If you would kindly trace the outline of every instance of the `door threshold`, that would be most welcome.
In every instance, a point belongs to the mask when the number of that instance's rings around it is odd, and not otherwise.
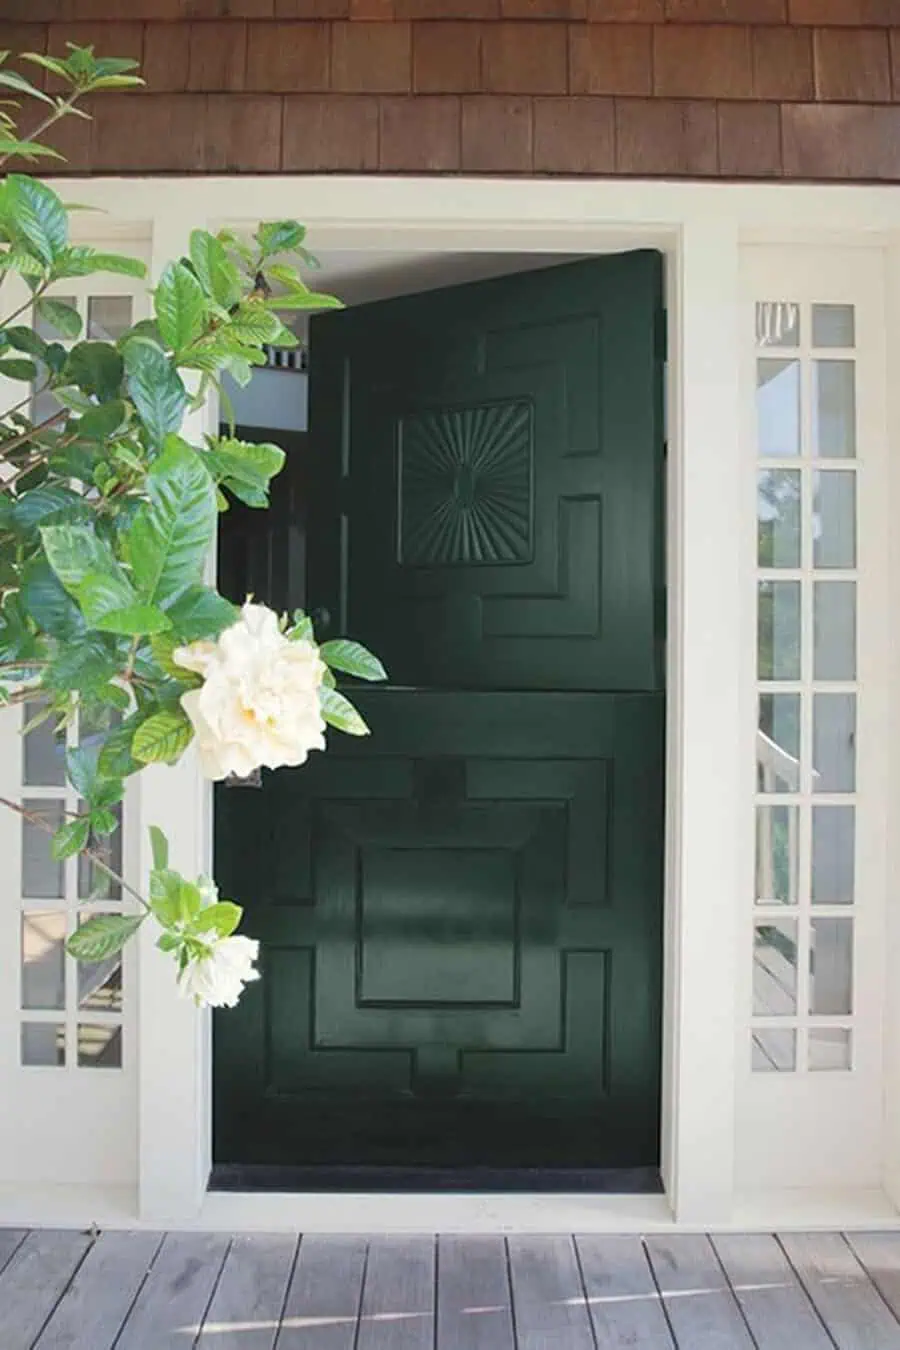
[[[253,1193],[461,1194],[558,1194],[659,1195],[664,1191],[657,1167],[611,1168],[444,1168],[337,1166],[319,1167],[260,1164],[218,1164],[213,1167],[209,1184],[210,1192]]]

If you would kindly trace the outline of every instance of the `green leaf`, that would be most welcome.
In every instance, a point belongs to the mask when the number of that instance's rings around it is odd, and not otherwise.
[[[24,359],[9,358],[0,360],[0,376],[17,381],[33,381],[37,375],[37,368],[34,362]]]
[[[21,595],[23,606],[41,630],[64,642],[71,642],[82,637],[85,630],[85,621],[74,601],[68,594],[44,558],[38,557],[30,562],[25,571],[22,586]]]
[[[205,638],[213,639],[239,619],[239,609],[212,589],[199,585],[190,587],[166,610],[174,631],[184,643]],[[186,678],[189,672],[183,671],[182,678]]]
[[[142,719],[139,714],[135,714],[125,720],[109,734],[100,752],[98,766],[101,774],[107,777],[126,777],[142,768],[142,764],[134,759],[131,753],[131,745],[137,727]]]
[[[106,442],[125,430],[128,420],[128,408],[124,401],[116,399],[99,405],[83,415],[75,427],[79,439]]]
[[[84,577],[76,591],[76,598],[84,616],[90,626],[104,630],[104,622],[112,618],[114,624],[106,630],[116,634],[124,632],[114,618],[119,614],[127,614],[138,607],[138,599],[125,573],[119,570],[113,572],[91,573]],[[143,616],[136,614],[135,618],[140,622]],[[148,631],[140,627],[140,632]]]
[[[168,355],[148,338],[137,337],[129,339],[124,348],[124,357],[128,391],[153,447],[161,445],[166,436],[177,431],[181,425],[188,402],[188,396],[183,384]]]
[[[166,614],[155,605],[137,603],[102,613],[95,621],[96,628],[101,631],[128,636],[140,636],[163,632],[171,627],[171,622]]]
[[[295,610],[293,617],[294,622],[287,632],[287,637],[292,640],[305,640],[314,641],[314,627],[312,619],[301,610]]]
[[[231,936],[238,926],[242,917],[242,908],[231,901],[219,901],[202,909],[191,925],[191,931],[195,933],[214,931],[219,939]]]
[[[206,293],[225,309],[229,309],[240,300],[241,293],[241,280],[237,267],[230,260],[223,245],[207,231],[194,230],[190,238],[190,258],[198,278]]]
[[[293,250],[302,243],[306,235],[305,227],[293,220],[278,221],[261,223],[256,233],[256,238],[264,255],[270,255]]]
[[[168,868],[169,858],[169,846],[167,838],[163,831],[158,826],[149,826],[149,832],[153,863],[153,869],[158,870],[164,870]]]
[[[12,347],[36,357],[43,358],[47,344],[31,327],[24,325],[17,325],[4,329],[1,334]]]
[[[44,682],[47,687],[66,693],[73,691],[84,693],[93,691],[106,685],[119,672],[121,663],[110,638],[100,634],[88,634],[77,641],[63,645],[44,673]]]
[[[87,517],[92,516],[92,510],[81,495],[59,482],[42,485],[24,492],[17,500],[12,511],[12,522],[15,528],[24,533],[44,524],[49,525],[53,517],[58,517],[61,512],[83,513]]]
[[[36,303],[35,307],[38,314],[63,337],[67,339],[77,339],[80,335],[82,327],[82,319],[77,309],[61,301],[48,297],[41,297]]]
[[[149,498],[140,509],[131,528],[128,545],[134,581],[140,593],[148,601],[166,608],[189,588],[199,584],[213,539],[217,514],[213,486],[199,454],[174,435],[168,439],[162,452],[152,466],[145,482]]]
[[[264,306],[262,301],[242,301],[234,312],[230,326],[230,330],[240,341],[252,344],[259,344],[269,342],[278,335],[283,325],[280,319]]]
[[[0,72],[0,86],[4,86],[46,103],[55,108],[56,104],[54,99],[49,95],[36,87],[24,77],[13,71],[5,70]]]
[[[15,247],[5,251],[0,251],[0,270],[9,271],[16,271],[25,277],[43,276],[47,266],[39,259],[21,249]],[[0,140],[0,152],[7,153],[3,146],[2,140]]]
[[[21,54],[21,58],[40,66],[61,78],[66,78],[67,73],[65,64],[62,60],[41,54],[28,52]]]
[[[313,292],[305,289],[278,294],[270,303],[279,310],[301,310],[340,309],[344,307],[342,301],[331,295]]]
[[[138,597],[108,543],[99,537],[94,529],[87,525],[42,526],[41,538],[51,567],[67,591],[75,598],[89,624],[99,626],[101,620],[117,611],[128,610],[138,603]]]
[[[155,313],[163,341],[177,353],[194,341],[203,332],[209,308],[203,288],[194,273],[182,263],[174,262],[167,265],[162,274],[154,294]]]
[[[51,148],[30,140],[22,140],[0,134],[0,155],[17,155],[29,160],[43,157],[63,160],[64,156],[55,150]]]
[[[320,649],[321,658],[331,667],[365,681],[378,681],[387,679],[387,672],[378,658],[359,643],[348,639],[336,639],[324,643]]]
[[[53,275],[56,280],[92,275],[102,272],[118,275],[126,275],[141,279],[145,277],[147,269],[145,264],[139,260],[124,255],[102,252],[85,245],[71,245],[61,252],[54,261]]]
[[[81,961],[96,962],[104,960],[120,951],[128,940],[136,933],[144,921],[145,915],[102,914],[93,916],[79,926],[66,943],[66,949],[71,956]]]
[[[119,822],[117,816],[110,810],[103,807],[91,811],[90,820],[90,828],[93,835],[108,836],[118,828]]]
[[[336,690],[323,686],[319,690],[320,706],[324,720],[336,729],[351,735],[362,736],[369,734],[369,728],[359,713],[349,701]]]
[[[98,753],[95,747],[79,746],[66,750],[66,769],[69,780],[79,795],[90,803],[93,799],[98,777]]]
[[[198,888],[173,870],[167,868],[151,872],[150,895],[152,913],[162,925],[170,928],[193,923],[202,908],[202,897]]]
[[[69,821],[57,830],[51,841],[51,856],[56,860],[61,860],[81,851],[87,845],[90,831],[90,820],[86,817],[80,817]]]
[[[287,456],[282,448],[272,443],[260,443],[248,442],[235,438],[221,438],[211,442],[208,453],[210,461],[218,477],[223,480],[235,480],[253,486],[267,487],[270,480],[282,470]]]
[[[151,716],[138,727],[133,740],[131,750],[134,758],[145,763],[158,762],[173,763],[178,759],[192,739],[193,729],[185,713],[179,707],[165,709]]]
[[[3,215],[3,222],[16,242],[26,241],[42,260],[50,265],[68,243],[68,219],[63,203],[55,192],[37,179],[17,174],[10,174],[7,179]]]
[[[64,378],[88,394],[96,396],[101,402],[116,398],[120,390],[124,371],[123,357],[112,344],[100,341],[85,341],[77,344],[70,353],[64,369]]]

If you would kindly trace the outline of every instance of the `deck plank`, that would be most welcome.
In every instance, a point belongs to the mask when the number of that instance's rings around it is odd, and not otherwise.
[[[277,1342],[277,1350],[354,1350],[368,1243],[364,1238],[335,1236],[305,1236],[301,1241],[300,1250],[288,1293],[282,1326]]]
[[[242,1235],[234,1238],[227,1255],[197,1343],[201,1350],[273,1350],[296,1253],[298,1238],[295,1234],[262,1234]]]
[[[709,1240],[702,1236],[677,1234],[669,1236],[653,1236],[646,1240],[647,1249],[679,1350],[751,1350],[753,1343],[742,1314]]]
[[[757,1343],[767,1350],[833,1350],[833,1344],[777,1241],[770,1235],[734,1235],[715,1236],[712,1241]]]
[[[104,1232],[93,1243],[35,1345],[34,1350],[98,1350],[112,1345],[149,1270],[162,1241],[161,1234],[149,1232]]]
[[[435,1318],[435,1240],[430,1237],[378,1237],[370,1241],[357,1344],[357,1350],[433,1350]]]
[[[872,1282],[843,1237],[833,1233],[784,1234],[780,1239],[790,1261],[820,1314],[839,1350],[900,1350],[900,1325],[886,1306]]]
[[[515,1350],[506,1248],[502,1238],[490,1236],[470,1237],[445,1236],[439,1239],[438,1252],[437,1313],[437,1350]]]
[[[517,1236],[508,1238],[508,1245],[516,1337],[519,1350],[546,1350],[550,1347],[565,1346],[567,1350],[596,1350],[573,1241],[567,1237],[545,1237]]]
[[[900,1316],[900,1232],[876,1233],[847,1234],[847,1241],[884,1299],[895,1314]]]
[[[27,1230],[1,1229],[0,1234],[0,1273],[5,1268],[28,1234]]]
[[[601,1350],[673,1350],[674,1344],[660,1297],[655,1285],[643,1243],[639,1237],[625,1236],[590,1235],[577,1237],[576,1242],[597,1343]]]
[[[129,1315],[115,1350],[145,1350],[149,1345],[155,1350],[184,1350],[190,1342],[188,1331],[198,1333],[229,1247],[227,1235],[196,1233],[175,1233],[167,1236]]]
[[[85,1234],[67,1231],[44,1231],[29,1234],[13,1255],[0,1276],[0,1322],[3,1350],[31,1350],[35,1340],[91,1246],[91,1239]]]

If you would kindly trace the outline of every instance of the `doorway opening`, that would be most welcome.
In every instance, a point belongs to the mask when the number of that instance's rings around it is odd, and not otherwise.
[[[288,457],[266,514],[235,506],[220,531],[219,586],[238,602],[251,592],[277,609],[307,608],[320,638],[351,635],[376,651],[388,667],[388,684],[352,692],[374,733],[363,745],[332,735],[327,753],[299,769],[263,775],[259,787],[220,786],[216,799],[216,875],[246,910],[247,931],[260,938],[263,979],[214,1028],[214,1187],[291,1189],[658,1189],[663,887],[664,647],[662,257],[645,250],[579,260],[502,254],[340,255],[325,259],[317,288],[337,292],[349,308],[310,321],[308,370],[261,370],[235,409],[242,435],[281,443]]]

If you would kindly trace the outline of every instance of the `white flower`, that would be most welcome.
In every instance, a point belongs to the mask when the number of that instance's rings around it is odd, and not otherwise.
[[[252,964],[258,959],[259,942],[241,935],[212,940],[207,956],[191,961],[178,976],[178,987],[183,996],[192,997],[198,1006],[223,1006],[232,1007],[236,1005],[246,983],[259,979],[259,973]]]
[[[310,750],[325,748],[324,724],[319,705],[319,690],[326,669],[314,642],[288,639],[279,629],[277,615],[264,605],[244,604],[240,619],[221,634],[215,643],[204,641],[174,650],[175,662],[205,677],[202,687],[185,693],[180,701],[195,730],[202,769],[207,778],[220,781],[232,773],[243,778],[261,766],[272,768],[304,764]]]

